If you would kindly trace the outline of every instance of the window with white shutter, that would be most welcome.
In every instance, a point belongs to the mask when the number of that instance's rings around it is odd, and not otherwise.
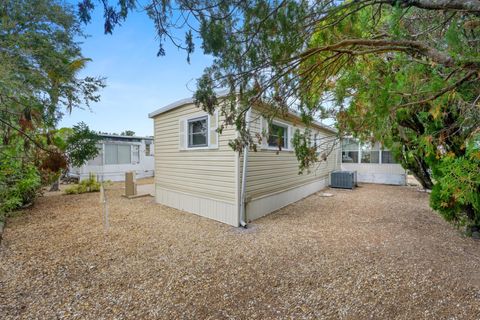
[[[209,148],[217,148],[218,146],[218,131],[217,133],[218,125],[218,111],[214,111],[216,112],[212,115],[209,115],[209,142]]]
[[[179,122],[179,150],[185,150],[186,148],[186,120],[184,119],[180,119]]]

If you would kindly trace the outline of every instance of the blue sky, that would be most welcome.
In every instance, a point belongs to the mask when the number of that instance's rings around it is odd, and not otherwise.
[[[66,114],[59,124],[60,127],[69,127],[81,121],[85,122],[91,129],[98,131],[119,133],[125,130],[133,130],[138,135],[153,135],[153,125],[152,120],[148,118],[148,113],[174,101],[192,96],[192,92],[195,88],[197,78],[201,75],[204,68],[210,64],[212,58],[202,54],[198,43],[195,52],[191,58],[191,63],[187,64],[185,52],[179,50],[166,42],[166,57],[157,57],[158,46],[153,23],[143,12],[133,12],[122,25],[114,30],[113,35],[104,35],[103,30],[103,16],[101,10],[96,10],[92,15],[92,22],[84,27],[85,33],[91,36],[86,39],[81,39],[83,56],[93,59],[83,71],[81,76],[106,76],[107,87],[101,91],[101,101],[92,105],[90,110],[73,110],[71,114]],[[184,38],[183,33],[178,36]]]

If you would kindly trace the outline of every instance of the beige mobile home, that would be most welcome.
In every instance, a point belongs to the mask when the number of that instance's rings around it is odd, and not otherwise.
[[[148,115],[154,120],[155,174],[156,202],[236,226],[243,225],[248,221],[258,218],[320,190],[328,185],[330,172],[340,168],[341,158],[337,148],[328,155],[327,161],[319,163],[310,172],[299,175],[298,164],[291,142],[295,129],[303,130],[299,117],[293,114],[274,120],[269,129],[266,121],[257,110],[251,110],[247,117],[252,135],[271,132],[268,139],[263,139],[256,152],[250,151],[241,156],[228,145],[229,141],[235,139],[239,133],[232,127],[227,127],[220,135],[216,130],[219,123],[223,120],[217,113],[210,115],[196,107],[192,99],[185,99],[166,106]],[[330,128],[315,122],[312,134],[317,135],[317,139],[330,136],[334,137],[336,132]],[[282,151],[278,151],[278,143],[282,143]],[[246,183],[242,183],[243,176]]]

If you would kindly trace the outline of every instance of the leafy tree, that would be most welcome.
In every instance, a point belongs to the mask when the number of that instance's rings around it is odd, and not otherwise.
[[[73,126],[72,133],[67,137],[66,142],[66,147],[64,150],[68,158],[68,163],[74,166],[79,167],[85,164],[88,160],[92,159],[97,156],[99,152],[97,144],[100,138],[94,131],[90,130],[88,126],[85,123],[81,122],[78,124]]]
[[[461,224],[478,225],[479,210],[474,195],[478,193],[478,184],[464,182],[470,179],[480,179],[471,169],[477,165],[473,158],[466,156],[467,148],[480,128],[480,111],[476,103],[480,94],[478,74],[474,65],[463,66],[463,58],[474,64],[478,59],[478,49],[470,45],[476,38],[475,34],[464,32],[465,17],[448,16],[449,25],[445,25],[445,15],[437,12],[424,12],[418,9],[386,8],[376,11],[372,8],[366,8],[339,22],[335,27],[320,31],[311,39],[315,47],[324,46],[331,41],[365,37],[365,29],[395,35],[396,39],[409,38],[415,33],[417,40],[429,45],[444,48],[453,57],[463,56],[462,61],[454,66],[438,63],[404,51],[387,50],[385,54],[370,53],[352,58],[349,53],[342,57],[347,64],[334,74],[336,79],[330,73],[322,74],[312,80],[312,87],[329,80],[330,86],[322,86],[322,95],[330,95],[341,131],[351,133],[363,139],[380,141],[392,150],[404,167],[411,170],[425,188],[433,189],[431,203],[446,219]],[[455,172],[457,179],[449,178],[448,172]],[[304,63],[308,67],[316,62],[309,59]],[[378,13],[379,19],[370,18]],[[371,52],[378,49],[363,49]]]
[[[127,136],[135,136],[135,132],[131,130],[127,130],[122,132],[121,131],[120,135]]]
[[[53,143],[53,135],[56,126],[64,113],[99,100],[98,90],[104,86],[104,79],[91,77],[79,78],[78,73],[85,65],[88,60],[81,55],[79,43],[75,39],[83,36],[74,7],[57,0],[7,0],[0,3],[0,136],[3,143],[0,150],[2,163],[8,164],[9,175],[0,177],[0,193],[10,205],[0,208],[4,212],[12,210],[17,206],[31,202],[39,189],[39,183],[49,183],[54,176],[67,165],[66,155]],[[24,195],[19,199],[16,195],[18,190],[24,190]]]
[[[79,167],[85,164],[89,160],[97,156],[99,152],[97,144],[100,138],[94,131],[90,130],[88,126],[85,123],[81,122],[71,128],[64,128],[54,131],[53,138],[53,143],[65,156],[65,165],[58,170],[52,172],[54,176],[52,179],[54,181],[51,187],[50,191],[59,191],[59,181],[62,175],[68,172],[68,165]]]
[[[210,112],[218,106],[226,117],[224,125],[235,124],[242,134],[230,146],[240,149],[246,145],[255,146],[251,136],[246,132],[245,113],[252,105],[269,105],[271,110],[266,116],[271,117],[293,108],[300,110],[306,124],[318,116],[335,116],[341,135],[354,133],[363,140],[376,140],[391,148],[402,164],[413,172],[426,188],[434,187],[431,205],[451,220],[460,220],[458,212],[466,213],[468,223],[477,224],[478,209],[475,198],[467,195],[478,193],[475,183],[452,187],[465,179],[475,179],[475,163],[467,149],[479,129],[480,66],[479,45],[480,19],[480,2],[452,0],[427,1],[387,0],[331,1],[286,0],[224,1],[205,0],[192,2],[187,0],[165,1],[152,0],[144,7],[155,23],[160,42],[159,55],[166,54],[162,44],[169,39],[178,47],[185,50],[188,59],[194,48],[192,32],[200,36],[202,52],[214,56],[213,62],[199,79],[195,96],[198,105]],[[136,5],[133,1],[112,1],[105,6],[105,32],[111,32]],[[308,150],[308,138],[296,134],[295,147],[301,170],[315,161],[316,153]],[[78,5],[84,21],[88,21],[95,2],[84,0]],[[227,88],[230,94],[222,105],[216,95],[218,88]],[[175,37],[175,30],[187,26],[184,42]],[[448,172],[455,173],[457,178],[447,179]]]
[[[325,93],[336,87],[344,72],[357,65],[359,61],[385,59],[389,56],[403,57],[407,67],[417,64],[426,64],[432,70],[442,69],[443,80],[453,71],[444,87],[438,79],[425,94],[412,96],[409,105],[429,102],[450,92],[466,82],[477,81],[479,66],[477,30],[480,24],[477,17],[480,7],[479,2],[451,1],[401,1],[395,0],[323,1],[294,0],[280,1],[223,1],[205,0],[193,2],[185,0],[149,1],[143,7],[154,21],[160,41],[160,54],[166,54],[162,44],[169,40],[189,55],[195,48],[192,38],[193,31],[201,38],[201,47],[204,53],[214,56],[213,63],[199,79],[195,97],[199,105],[209,111],[219,104],[215,89],[226,88],[230,91],[229,103],[222,105],[222,110],[227,116],[226,124],[236,124],[239,130],[244,130],[243,119],[247,108],[256,103],[266,103],[273,107],[273,115],[295,107],[302,112],[307,123],[316,117],[330,115],[325,110],[330,98]],[[105,32],[112,33],[114,27],[122,22],[136,5],[134,1],[111,1],[101,2],[105,9]],[[89,22],[90,12],[99,1],[84,0],[79,2],[79,11],[83,21]],[[241,142],[231,144],[240,147],[249,142],[248,135],[240,135]],[[184,28],[185,32],[185,41],[175,37],[176,30]],[[391,93],[394,97],[392,109],[402,95]],[[237,101],[243,106],[239,109],[234,107]],[[403,97],[411,93],[402,91]]]
[[[440,212],[448,221],[452,221],[458,224],[467,224],[468,227],[476,227],[480,226],[480,134],[477,134],[474,138],[467,143],[465,155],[461,156],[457,156],[452,153],[447,153],[439,162],[435,168],[437,172],[433,175],[439,180],[434,186],[432,191],[431,202],[432,207]]]
[[[79,24],[72,7],[63,4],[55,0],[40,0],[28,1],[4,1],[0,9],[0,32],[1,36],[0,41],[0,58],[2,62],[0,69],[2,84],[0,88],[0,100],[3,120],[12,126],[20,124],[21,129],[28,129],[41,127],[47,129],[54,127],[65,111],[69,111],[84,104],[88,106],[90,102],[100,100],[97,92],[100,87],[104,86],[103,79],[90,77],[78,78],[77,73],[89,61],[81,56],[79,44],[73,39],[77,36],[82,36]],[[14,131],[21,134],[17,129],[9,128]]]

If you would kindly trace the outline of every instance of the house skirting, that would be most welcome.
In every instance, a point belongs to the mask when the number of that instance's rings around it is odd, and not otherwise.
[[[157,185],[156,188],[156,202],[180,210],[195,214],[237,227],[239,224],[239,217],[238,206],[233,203],[226,202],[219,200],[207,198],[178,191],[163,188]],[[327,175],[315,181],[291,188],[251,199],[247,204],[246,211],[246,218],[248,222],[259,218],[306,197],[327,187],[329,183],[329,176]]]
[[[282,191],[277,192],[251,199],[247,204],[246,211],[246,220],[249,221],[257,219],[279,209],[304,198],[327,187],[329,183],[329,175],[309,183],[305,184]]]
[[[384,164],[386,163],[378,164],[356,163],[342,163],[341,169],[347,171],[357,171],[357,176],[358,182],[369,183],[383,184],[398,185],[406,185],[406,172],[400,164]]]
[[[239,226],[238,215],[238,208],[235,204],[190,194],[163,188],[157,185],[156,188],[156,202],[164,205],[195,214],[218,221],[234,226]]]
[[[358,182],[369,183],[381,184],[398,185],[406,185],[406,174],[400,174],[378,173],[357,173],[357,176]]]
[[[125,173],[129,171],[135,171],[135,178],[138,179],[154,177],[154,170],[126,170],[123,172],[110,172],[106,171],[102,172],[97,172],[93,171],[91,172],[95,177],[100,180],[103,178],[104,182],[109,180],[113,182],[118,182],[125,181]],[[77,175],[80,181],[84,180],[89,178],[90,172],[84,172]],[[75,174],[71,174],[71,176],[75,176]]]

